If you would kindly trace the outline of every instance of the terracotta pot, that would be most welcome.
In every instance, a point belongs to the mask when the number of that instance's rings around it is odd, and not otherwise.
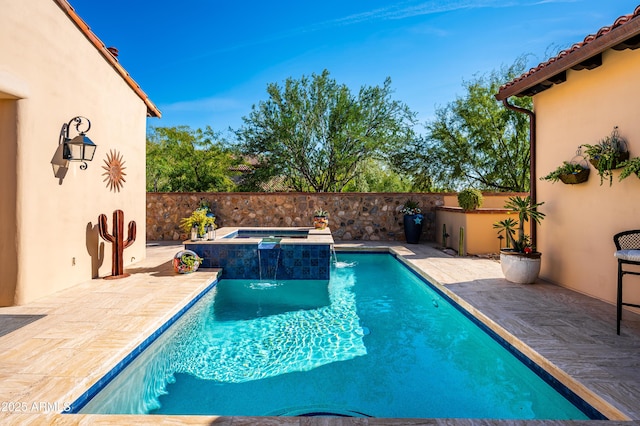
[[[541,263],[541,253],[537,252],[526,254],[508,250],[501,250],[500,257],[501,268],[506,280],[514,283],[525,284],[530,284],[535,283],[539,274]]]
[[[314,224],[314,228],[317,229],[325,229],[328,225],[328,218],[325,216],[314,216],[313,222]]]

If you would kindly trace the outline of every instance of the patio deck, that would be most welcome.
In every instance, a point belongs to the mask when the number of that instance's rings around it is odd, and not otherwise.
[[[150,244],[147,249],[147,259],[127,269],[133,275],[120,281],[95,279],[24,306],[0,308],[0,424],[253,424],[257,423],[303,425],[337,424],[352,425],[401,424],[521,424],[525,422],[452,419],[423,419],[267,418],[197,416],[116,416],[59,414],[66,404],[71,403],[153,332],[169,319],[215,278],[217,270],[203,270],[187,275],[175,275],[171,269],[171,257],[181,246],[177,244]],[[590,402],[612,418],[637,420],[640,425],[640,316],[624,312],[621,336],[615,333],[615,306],[550,284],[516,285],[503,280],[498,263],[488,259],[451,257],[426,244],[413,245],[355,242],[336,244],[338,249],[357,249],[390,248],[443,288],[452,297],[484,319],[485,323],[517,347],[567,380],[572,389],[591,398]]]

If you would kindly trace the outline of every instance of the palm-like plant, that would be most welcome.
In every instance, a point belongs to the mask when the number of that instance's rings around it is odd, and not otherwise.
[[[509,247],[509,242],[513,245],[513,249],[518,252],[529,253],[535,249],[531,246],[531,241],[530,236],[525,234],[524,229],[525,223],[532,219],[539,225],[546,215],[536,209],[545,203],[544,202],[532,204],[530,195],[525,197],[515,196],[509,198],[505,204],[505,208],[510,209],[512,213],[517,213],[519,218],[518,222],[510,218],[494,224],[494,228],[499,229],[498,234],[505,232],[507,239],[507,247]],[[514,238],[515,228],[517,225],[517,239]]]
[[[512,241],[514,241],[515,229],[518,224],[518,222],[511,218],[508,218],[494,223],[493,228],[498,230],[498,235],[501,235],[504,231],[506,239],[506,248],[511,248]]]

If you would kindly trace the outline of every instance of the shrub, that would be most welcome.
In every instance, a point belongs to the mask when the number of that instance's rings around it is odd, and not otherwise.
[[[477,189],[472,188],[468,188],[463,190],[458,193],[458,203],[461,208],[466,211],[474,210],[481,206],[483,201],[483,196],[481,192]]]

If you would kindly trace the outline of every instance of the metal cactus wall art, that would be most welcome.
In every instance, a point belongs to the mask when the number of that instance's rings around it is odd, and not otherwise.
[[[100,215],[98,221],[98,228],[100,236],[105,240],[112,243],[112,275],[104,278],[107,279],[113,279],[124,278],[130,275],[125,273],[123,268],[124,258],[123,253],[124,249],[132,245],[136,237],[136,225],[135,221],[130,221],[128,225],[128,235],[126,240],[124,240],[124,214],[122,210],[115,210],[113,213],[113,229],[110,235],[107,230],[107,217],[103,214]]]

